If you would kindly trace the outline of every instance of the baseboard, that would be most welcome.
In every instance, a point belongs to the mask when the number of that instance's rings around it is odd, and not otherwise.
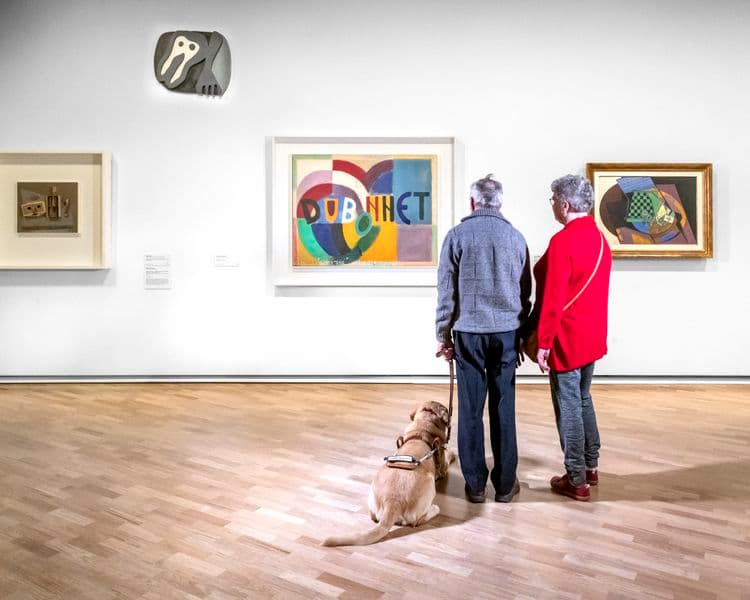
[[[0,376],[0,384],[53,384],[76,383],[297,383],[302,384],[306,383],[399,384],[448,384],[448,375],[422,375],[407,376],[399,375],[264,375],[128,375],[72,376]],[[720,385],[733,384],[746,385],[750,384],[750,376],[623,376],[599,375],[594,377],[593,384],[638,385]],[[547,377],[542,374],[517,376],[517,384],[547,384]]]

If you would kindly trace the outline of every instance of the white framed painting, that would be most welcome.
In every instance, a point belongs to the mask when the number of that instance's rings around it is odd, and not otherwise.
[[[435,286],[440,244],[453,223],[453,192],[454,138],[349,138],[277,137],[272,140],[272,186],[271,195],[273,284],[277,286]]]

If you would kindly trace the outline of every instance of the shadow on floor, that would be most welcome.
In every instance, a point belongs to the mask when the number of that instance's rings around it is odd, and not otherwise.
[[[750,461],[728,461],[706,465],[656,472],[620,475],[600,469],[600,485],[591,487],[592,495],[591,501],[620,501],[705,502],[750,498]],[[550,492],[548,478],[532,478],[524,475],[530,471],[549,470],[549,477],[561,474],[562,470],[557,462],[530,457],[522,457],[519,462],[519,476],[521,491],[512,503],[572,501],[570,499]],[[464,498],[464,481],[459,468],[453,464],[447,481],[437,482],[438,493],[456,498]],[[489,482],[486,489],[488,503],[494,499],[494,490]],[[491,458],[488,458],[488,468],[492,468]]]
[[[735,462],[724,462],[667,471],[621,475],[600,471],[600,485],[592,489],[592,500],[606,501],[629,500],[627,501],[701,502],[750,498],[750,461],[737,461]]]

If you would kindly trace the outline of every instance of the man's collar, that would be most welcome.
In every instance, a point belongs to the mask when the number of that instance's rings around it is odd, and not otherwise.
[[[480,216],[487,216],[494,217],[498,218],[507,222],[507,220],[502,214],[499,210],[491,208],[476,208],[472,213],[461,219],[461,222],[465,221],[472,218]]]

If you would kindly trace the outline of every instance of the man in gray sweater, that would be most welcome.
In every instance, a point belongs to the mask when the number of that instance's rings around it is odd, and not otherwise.
[[[436,324],[438,352],[448,360],[456,357],[458,392],[458,449],[467,498],[473,502],[484,502],[486,482],[489,474],[495,490],[495,501],[510,502],[520,489],[516,474],[518,459],[515,420],[515,377],[519,348],[517,332],[529,316],[531,285],[530,259],[525,239],[500,212],[502,201],[502,184],[489,175],[471,185],[471,214],[448,232],[442,246],[438,272]],[[483,414],[488,389],[489,403],[490,435],[494,466],[490,475],[485,460]]]

